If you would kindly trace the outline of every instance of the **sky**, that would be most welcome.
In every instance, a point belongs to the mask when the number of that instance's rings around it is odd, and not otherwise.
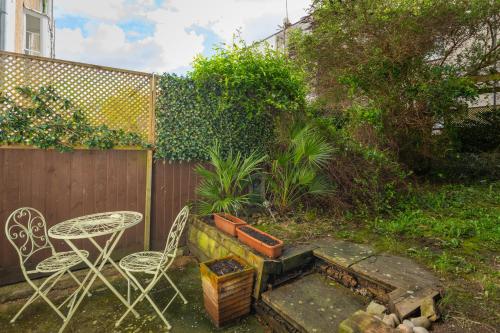
[[[249,43],[265,38],[277,31],[285,16],[285,0],[84,0],[54,0],[54,12],[56,23],[56,58],[155,73],[172,72],[182,74],[189,70],[193,58],[199,53],[209,57],[213,52],[213,46],[231,42],[235,33],[239,31],[242,38]],[[307,9],[311,0],[288,0],[288,16],[292,23],[307,14]]]

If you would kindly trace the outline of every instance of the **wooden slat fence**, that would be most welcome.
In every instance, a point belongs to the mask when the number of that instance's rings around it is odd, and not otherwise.
[[[146,182],[146,151],[111,150],[107,151],[79,150],[69,153],[60,153],[54,150],[22,149],[0,149],[0,220],[2,225],[0,239],[0,285],[22,280],[18,257],[14,249],[5,237],[3,227],[9,214],[17,208],[27,206],[40,210],[44,215],[49,227],[57,223],[70,218],[103,211],[130,210],[145,213],[145,202],[144,197]],[[144,222],[126,231],[114,253],[117,257],[130,252],[142,250]],[[93,246],[81,240],[78,245],[95,253]],[[66,250],[66,245],[54,240],[54,245],[60,250]]]
[[[177,214],[184,205],[195,200],[196,200],[196,186],[199,181],[199,176],[193,171],[197,163],[192,162],[174,163],[170,163],[162,161],[155,161],[153,171],[152,213],[151,234],[151,248],[155,250],[163,250],[168,233]]]
[[[4,234],[5,221],[12,211],[20,207],[34,207],[44,214],[49,227],[66,219],[98,212],[121,210],[132,210],[144,213],[144,222],[126,232],[114,252],[116,259],[132,252],[150,248],[159,250],[163,249],[167,235],[178,211],[188,202],[195,200],[195,187],[199,180],[192,169],[196,163],[171,163],[160,161],[152,162],[152,150],[119,149],[105,151],[80,149],[67,153],[23,147],[0,146],[0,254],[0,285],[12,283],[23,280],[17,255]],[[35,89],[44,86],[52,86],[60,96],[66,98],[83,111],[93,125],[106,124],[111,128],[137,132],[150,142],[154,142],[154,114],[157,85],[153,74],[19,54],[0,51],[0,92],[20,104],[27,102],[16,92],[16,87],[25,86]],[[90,250],[95,255],[93,248],[83,240],[77,243],[79,247]],[[64,243],[53,241],[57,249],[66,250]],[[10,106],[0,103],[0,114]]]
[[[70,218],[104,211],[129,210],[145,213],[146,164],[147,152],[138,150],[78,150],[68,153],[61,153],[54,150],[24,149],[9,149],[1,148],[0,153],[0,219],[2,227],[0,231],[0,286],[23,280],[19,266],[19,261],[14,249],[5,237],[3,226],[10,213],[17,208],[26,206],[36,208],[44,214],[49,227],[57,223]],[[200,177],[194,172],[195,163],[170,163],[156,160],[153,170],[151,235],[150,233],[151,249],[162,250],[165,244],[166,237],[178,212],[185,204],[196,200],[195,189]],[[113,255],[117,258],[132,252],[142,250],[144,245],[144,221],[137,226],[126,231]],[[78,246],[89,250],[95,255],[94,247],[84,241],[79,241]],[[53,241],[58,250],[69,250],[62,241]]]

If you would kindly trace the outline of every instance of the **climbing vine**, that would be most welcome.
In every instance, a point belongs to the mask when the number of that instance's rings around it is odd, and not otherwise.
[[[37,90],[26,87],[17,87],[17,91],[27,103],[18,104],[4,94],[0,94],[0,103],[7,106],[6,111],[0,113],[0,144],[21,144],[38,147],[43,149],[54,148],[60,151],[71,151],[76,146],[85,146],[89,148],[110,149],[119,145],[149,147],[142,139],[139,134],[110,128],[104,124],[95,126],[91,124],[84,113],[72,104],[70,100],[60,97],[53,87],[42,87]]]

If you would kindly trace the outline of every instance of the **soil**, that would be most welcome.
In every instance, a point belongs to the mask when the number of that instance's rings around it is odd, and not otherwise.
[[[247,227],[240,227],[239,229],[245,233],[260,241],[261,241],[267,245],[270,246],[278,245],[280,243],[274,239],[251,228]]]
[[[220,276],[236,272],[242,271],[244,267],[238,262],[236,260],[230,259],[226,259],[228,260],[220,260],[215,262],[210,265],[209,266],[210,270],[214,272],[216,275]]]
[[[215,224],[214,220],[213,215],[208,215],[206,216],[202,216],[201,219],[205,222],[210,225],[215,225]]]

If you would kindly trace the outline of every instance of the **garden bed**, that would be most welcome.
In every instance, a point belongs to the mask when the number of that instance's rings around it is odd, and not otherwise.
[[[242,271],[245,267],[237,261],[233,259],[228,259],[226,260],[220,260],[216,261],[209,265],[207,265],[209,269],[213,272],[218,276],[220,276],[232,273],[236,273]]]
[[[205,261],[220,258],[232,254],[244,258],[247,263],[255,269],[256,274],[253,295],[256,299],[260,297],[261,292],[267,289],[269,285],[281,284],[292,278],[300,275],[304,272],[311,269],[314,260],[313,253],[314,246],[305,245],[290,247],[285,247],[281,256],[277,260],[272,260],[256,252],[233,237],[223,232],[216,228],[211,217],[193,217],[189,224],[188,235],[188,247],[191,253],[197,257],[200,261]]]
[[[245,226],[237,228],[237,235],[239,240],[245,244],[251,247],[257,251],[272,259],[278,258],[281,255],[283,247],[283,242],[280,240],[251,226]]]

